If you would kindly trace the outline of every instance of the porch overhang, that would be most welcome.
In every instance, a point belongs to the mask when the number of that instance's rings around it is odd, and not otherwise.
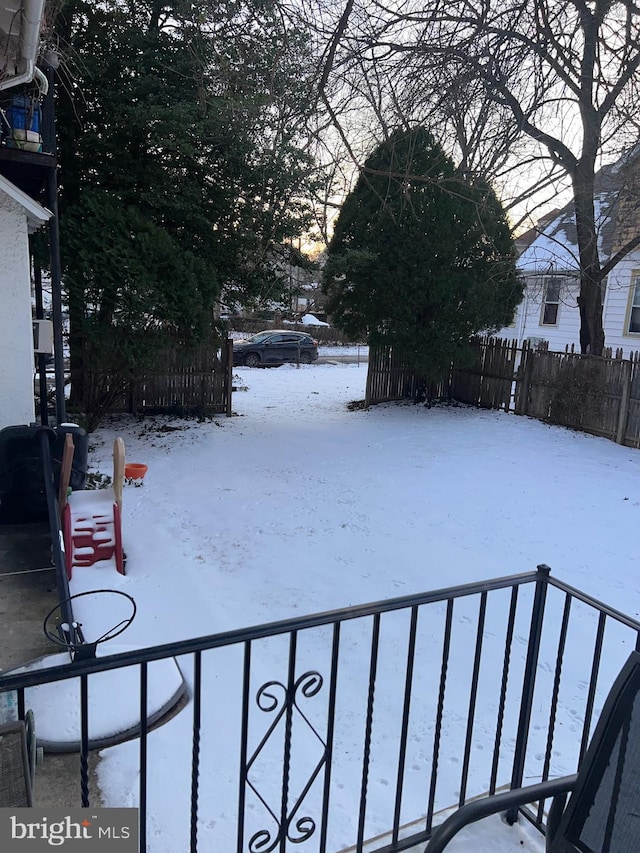
[[[29,233],[33,233],[50,219],[54,215],[50,210],[41,205],[7,179],[0,174],[0,191],[17,203],[24,209],[27,219]]]

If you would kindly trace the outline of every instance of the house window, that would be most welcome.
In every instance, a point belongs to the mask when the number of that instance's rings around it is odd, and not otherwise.
[[[556,277],[547,279],[544,294],[544,301],[542,311],[541,325],[557,325],[560,297],[561,279]]]
[[[629,314],[628,333],[633,334],[640,334],[640,271],[634,271],[632,277]]]

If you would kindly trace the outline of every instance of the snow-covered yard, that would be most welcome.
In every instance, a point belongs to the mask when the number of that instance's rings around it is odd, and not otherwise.
[[[202,423],[165,418],[113,420],[92,437],[90,464],[108,475],[113,437],[124,436],[128,459],[150,466],[142,488],[125,488],[124,533],[128,562],[124,579],[108,567],[75,571],[72,592],[101,587],[120,588],[135,597],[139,615],[122,639],[129,645],[147,646],[534,569],[546,562],[557,576],[637,619],[640,606],[636,537],[640,518],[640,453],[603,440],[510,415],[455,406],[428,408],[408,404],[349,410],[349,403],[364,399],[366,365],[317,365],[237,371],[248,390],[234,394],[234,417]],[[239,648],[203,654],[203,719],[200,832],[215,853],[234,851],[238,790],[237,774],[242,662]],[[349,745],[361,745],[365,712],[371,627],[354,622],[343,630],[344,678],[339,684],[329,852],[354,844],[361,766]],[[398,613],[382,620],[366,838],[390,828],[397,761],[398,711],[393,699],[402,692],[408,616]],[[188,709],[149,736],[149,851],[172,853],[188,849],[191,717]],[[550,775],[572,772],[591,656],[593,620],[581,613],[566,648],[571,693],[561,699]],[[425,718],[412,720],[406,773],[415,780],[403,803],[403,821],[419,819],[427,804],[432,726],[426,718],[432,695],[424,703]],[[468,694],[463,678],[446,696],[454,712],[443,734],[438,809],[455,803],[460,777],[459,728],[464,726]],[[99,772],[106,805],[136,805],[138,744],[134,741],[103,751]],[[256,646],[253,662],[256,689],[267,680],[286,680],[287,644],[283,639]],[[327,668],[330,633],[321,629],[298,639],[298,670]],[[495,636],[495,670],[500,669],[508,596],[488,609],[485,630],[489,646]],[[494,708],[477,706],[473,760],[490,759]],[[276,786],[282,754],[267,748],[253,771],[261,792]],[[476,612],[463,604],[455,610],[454,641],[472,647]],[[603,680],[611,679],[626,656],[629,639],[621,633],[615,650],[603,663]],[[418,638],[441,647],[444,607],[440,608]],[[542,731],[526,767],[526,776],[538,774],[544,743]],[[248,813],[258,829],[265,824],[262,804],[248,799]],[[551,678],[555,661],[542,644],[541,677]],[[473,770],[469,794],[481,793],[486,774]],[[313,762],[314,741],[307,732],[297,746]],[[535,711],[544,720],[549,712],[542,699]],[[184,675],[191,680],[191,661],[185,661]],[[501,850],[493,835],[486,849]],[[316,851],[312,839],[302,849]],[[80,613],[88,626],[93,615]]]

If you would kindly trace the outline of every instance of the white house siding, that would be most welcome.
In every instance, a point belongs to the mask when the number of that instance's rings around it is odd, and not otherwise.
[[[497,332],[497,336],[511,339],[516,338],[520,344],[527,339],[548,341],[550,351],[564,351],[566,346],[574,345],[576,352],[580,351],[579,337],[580,321],[577,298],[580,287],[565,280],[562,288],[556,325],[546,325],[542,323],[542,305],[544,286],[539,277],[528,277],[524,299],[518,307],[514,324]],[[640,271],[640,253],[634,252],[616,266],[608,278],[603,308],[603,320],[605,335],[605,345],[615,350],[622,347],[625,358],[632,352],[640,350],[640,334],[628,333],[630,289],[634,271]]]
[[[564,278],[561,289],[556,321],[555,325],[543,324],[543,310],[544,278],[535,277],[527,278],[527,286],[523,300],[518,307],[514,324],[499,331],[496,336],[507,338],[517,338],[519,343],[527,339],[548,341],[550,350],[564,351],[566,345],[574,344],[579,350],[579,336],[580,320],[577,305],[578,286],[572,280]]]
[[[617,265],[609,277],[608,286],[605,303],[605,344],[614,349],[622,347],[625,358],[632,351],[640,351],[640,334],[628,333],[631,287],[634,271],[640,271],[640,256],[639,252],[634,252]]]
[[[0,428],[10,425],[32,423],[35,419],[33,383],[34,367],[27,218],[24,208],[0,190]]]

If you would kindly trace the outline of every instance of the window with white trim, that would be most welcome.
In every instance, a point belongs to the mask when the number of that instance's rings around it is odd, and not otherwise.
[[[561,284],[562,279],[558,277],[550,277],[545,280],[544,298],[540,325],[557,325],[559,309]]]
[[[640,334],[640,271],[635,270],[632,275],[628,327],[627,332],[630,334]]]

